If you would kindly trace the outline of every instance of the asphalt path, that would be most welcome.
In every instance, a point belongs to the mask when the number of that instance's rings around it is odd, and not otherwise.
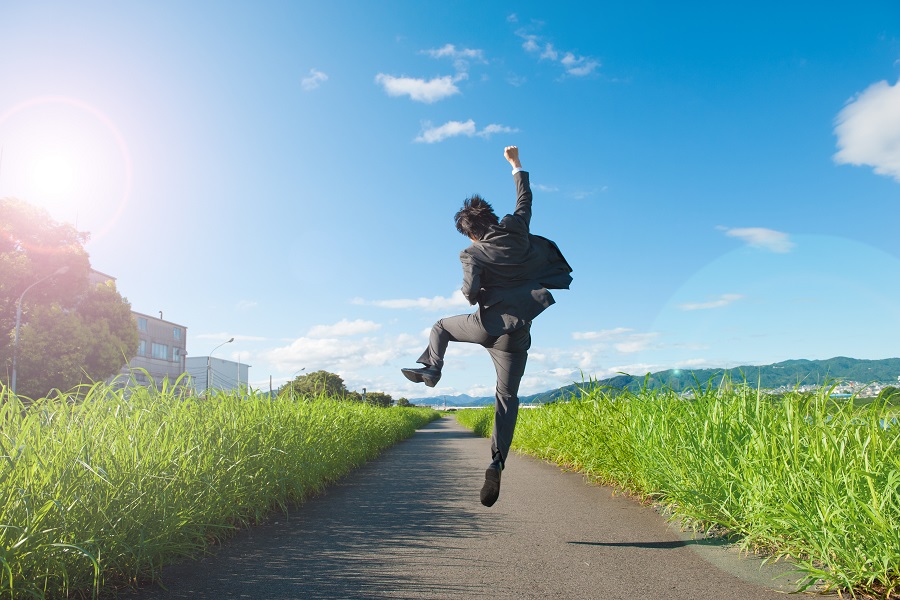
[[[693,538],[670,525],[655,510],[548,463],[513,454],[503,474],[499,501],[489,509],[479,503],[479,492],[490,456],[489,444],[447,417],[432,423],[317,496],[262,525],[244,530],[202,559],[183,561],[162,570],[162,584],[149,584],[119,597],[137,600],[259,598],[263,599],[418,598],[713,600],[728,598],[747,600],[785,599],[784,593],[795,589],[792,578],[772,579],[791,569],[784,563],[763,566],[758,559],[744,555],[716,540]]]

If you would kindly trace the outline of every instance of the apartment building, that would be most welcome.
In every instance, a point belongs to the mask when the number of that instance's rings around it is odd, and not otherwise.
[[[148,385],[152,381],[159,386],[166,377],[172,383],[186,371],[186,327],[163,319],[161,311],[159,318],[132,310],[137,325],[139,337],[137,354],[123,369],[122,374],[132,376],[139,385]]]

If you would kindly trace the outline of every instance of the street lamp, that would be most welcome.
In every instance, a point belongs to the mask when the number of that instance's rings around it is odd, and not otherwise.
[[[62,266],[52,273],[33,283],[24,290],[18,299],[16,305],[16,320],[13,353],[11,389],[12,394],[16,395],[17,365],[17,353],[21,320],[21,307],[25,294],[31,289],[41,283],[57,275],[65,274],[70,268],[67,266]]]
[[[209,354],[207,358],[207,387],[207,393],[212,386],[212,381],[211,358],[212,354],[219,348],[224,345],[230,343],[234,341],[234,336],[228,340],[220,344],[213,349]]]
[[[290,381],[289,379],[288,385],[290,385],[291,391],[291,400],[294,401],[294,388],[293,383],[296,378],[298,374],[305,370],[305,366],[297,371],[295,371],[291,379]],[[900,377],[897,378],[900,379]]]

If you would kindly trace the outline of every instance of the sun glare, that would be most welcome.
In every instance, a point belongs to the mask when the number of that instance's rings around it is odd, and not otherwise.
[[[54,219],[75,224],[79,230],[90,232],[92,240],[113,229],[126,207],[130,194],[132,173],[130,155],[123,137],[111,119],[97,108],[75,98],[48,96],[29,100],[0,113],[0,146],[3,152],[0,167],[0,197],[12,196],[48,210]]]
[[[47,153],[47,155],[36,157],[29,175],[32,185],[41,192],[50,196],[64,196],[75,192],[75,186],[76,172],[70,160],[58,154]]]

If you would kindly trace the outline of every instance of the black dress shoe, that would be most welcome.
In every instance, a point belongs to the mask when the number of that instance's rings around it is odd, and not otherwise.
[[[480,493],[481,502],[485,507],[490,507],[498,500],[500,490],[501,468],[497,465],[493,464],[486,470],[485,477],[485,481]]]
[[[406,378],[413,382],[424,382],[429,387],[435,387],[441,377],[441,371],[432,367],[424,367],[422,368],[404,368],[400,370]]]

